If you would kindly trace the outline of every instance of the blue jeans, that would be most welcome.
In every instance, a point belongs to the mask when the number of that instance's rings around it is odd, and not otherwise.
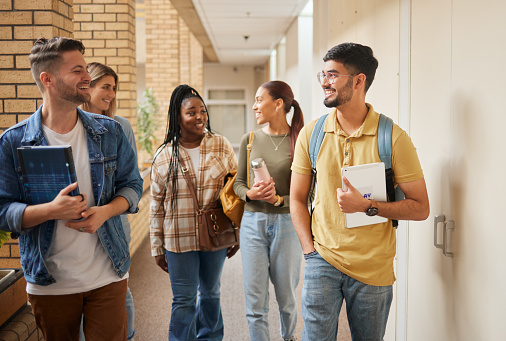
[[[227,251],[223,249],[215,252],[206,252],[194,251],[182,253],[177,253],[166,251],[166,256],[170,278],[173,297],[168,339],[176,341],[187,341],[204,340],[215,341],[223,339],[224,329],[220,301],[220,283],[222,271]],[[197,301],[197,292],[199,293]]]
[[[131,340],[134,336],[135,332],[135,328],[134,324],[135,318],[135,312],[133,298],[129,287],[127,287],[126,301],[127,317],[128,331],[127,336],[127,340]]]
[[[240,241],[246,303],[246,316],[248,321],[251,340],[260,341],[270,341],[268,322],[269,298],[269,277],[273,284],[280,314],[281,330],[281,336],[285,339],[291,339],[295,334],[297,318],[297,302],[296,291],[299,281],[301,267],[302,251],[300,243],[289,214],[268,214],[260,212],[251,212],[245,211],[241,223]]]
[[[305,256],[304,280],[302,294],[302,311],[304,322],[302,341],[317,340],[317,341],[336,340],[338,328],[338,321],[343,299],[346,301],[348,320],[353,341],[369,340],[374,341],[381,341],[384,335],[393,294],[391,286],[374,286],[365,284],[346,275],[327,262],[316,251]]]

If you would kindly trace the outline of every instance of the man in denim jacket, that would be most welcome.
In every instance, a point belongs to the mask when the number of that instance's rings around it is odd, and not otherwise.
[[[87,340],[126,340],[127,327],[125,301],[130,258],[128,246],[119,215],[125,212],[136,213],[138,201],[142,195],[142,185],[133,151],[119,124],[110,118],[81,111],[77,106],[90,100],[89,87],[91,81],[83,55],[85,48],[81,42],[66,38],[56,37],[49,40],[40,39],[35,42],[30,54],[31,69],[43,98],[43,105],[29,118],[6,130],[0,137],[0,171],[3,177],[0,183],[0,229],[12,232],[12,238],[18,238],[22,265],[27,283],[27,291],[37,323],[46,340],[78,340],[81,315],[84,315],[84,330]],[[78,184],[72,184],[62,190],[52,202],[29,206],[23,188],[20,164],[17,147],[36,145],[72,145],[80,193],[79,197],[68,195]]]

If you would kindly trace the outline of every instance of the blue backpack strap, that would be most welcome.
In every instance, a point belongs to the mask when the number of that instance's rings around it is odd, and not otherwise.
[[[316,172],[316,162],[322,142],[325,134],[324,129],[324,124],[328,114],[325,114],[320,117],[317,122],[313,130],[310,138],[309,149],[309,153],[313,172],[313,176]]]
[[[380,117],[378,125],[378,152],[381,160],[385,165],[386,186],[387,194],[389,201],[392,202],[396,201],[396,194],[397,190],[395,189],[394,184],[393,178],[394,176],[392,166],[392,136],[393,120],[386,116],[380,113]],[[398,224],[398,220],[392,219],[392,223],[393,227],[397,228]]]
[[[393,121],[388,117],[380,113],[380,117],[378,125],[378,150],[381,161],[385,164],[385,169],[389,169],[392,168],[392,133]]]

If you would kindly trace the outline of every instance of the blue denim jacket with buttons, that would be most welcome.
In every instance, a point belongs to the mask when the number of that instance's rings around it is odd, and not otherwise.
[[[0,137],[0,173],[2,177],[0,184],[0,229],[12,232],[11,237],[18,238],[22,265],[26,281],[38,285],[50,285],[56,281],[48,271],[44,262],[51,244],[56,225],[54,219],[28,229],[22,229],[22,216],[27,205],[26,196],[23,189],[21,169],[17,151],[19,146],[49,145],[42,131],[41,115],[42,105],[32,116],[8,129]],[[138,209],[137,205],[142,195],[142,183],[134,153],[120,125],[114,120],[105,116],[85,112],[77,107],[77,112],[86,131],[93,193],[97,206],[103,206],[118,196],[124,197],[129,203],[128,213],[136,213]],[[125,275],[130,265],[130,257],[128,245],[121,223],[120,216],[115,216],[104,223],[96,232],[112,263],[115,273],[120,277]]]

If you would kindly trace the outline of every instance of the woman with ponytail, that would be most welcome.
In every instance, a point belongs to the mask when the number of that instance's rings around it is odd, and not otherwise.
[[[296,289],[299,281],[302,255],[300,243],[291,220],[289,203],[291,167],[296,139],[304,123],[302,112],[289,85],[281,81],[270,81],[261,85],[256,94],[253,108],[258,125],[266,125],[255,131],[251,149],[250,161],[261,157],[265,162],[271,177],[269,181],[258,181],[254,176],[254,171],[250,172],[250,187],[247,186],[247,151],[250,133],[244,135],[240,144],[238,172],[233,191],[241,198],[246,201],[244,214],[242,218],[240,240],[246,302],[246,317],[248,321],[251,341],[270,341],[268,321],[269,297],[269,279],[273,283],[280,313],[281,335],[284,340],[294,340],[297,317],[297,306]],[[286,116],[293,111],[290,126]]]
[[[152,167],[151,182],[150,228],[151,251],[159,268],[169,273],[173,297],[168,339],[177,341],[212,340],[222,340],[224,330],[220,302],[220,280],[225,258],[233,256],[238,251],[238,246],[213,252],[203,252],[199,250],[196,211],[190,190],[182,172],[188,172],[196,190],[199,204],[203,210],[216,206],[226,175],[237,168],[237,161],[230,142],[223,136],[211,133],[208,112],[203,100],[196,90],[187,85],[180,85],[172,93],[168,113],[167,131],[165,140],[156,153]]]

